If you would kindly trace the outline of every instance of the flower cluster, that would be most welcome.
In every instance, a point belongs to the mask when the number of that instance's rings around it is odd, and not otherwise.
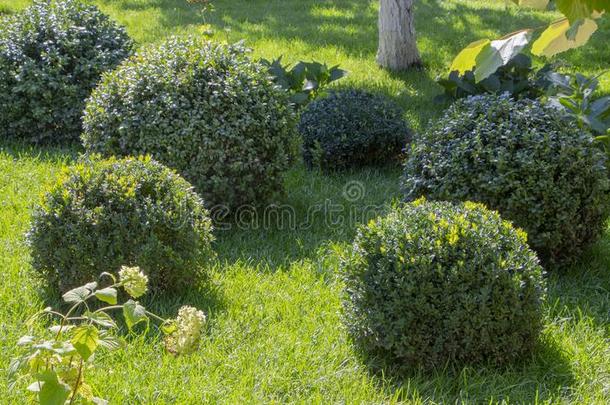
[[[134,267],[122,266],[119,272],[120,281],[123,287],[128,294],[133,298],[137,298],[145,294],[147,290],[148,281],[148,277],[141,271],[139,267]]]
[[[191,353],[198,348],[203,328],[206,318],[203,312],[193,307],[188,306],[184,306],[179,310],[177,319],[173,323],[175,328],[172,333],[166,337],[166,347],[168,351],[174,354],[186,354]]]

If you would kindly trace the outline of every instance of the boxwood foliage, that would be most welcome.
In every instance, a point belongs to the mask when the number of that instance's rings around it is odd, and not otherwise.
[[[32,249],[33,267],[48,279],[51,285],[57,285],[63,290],[84,284],[105,271],[115,273],[123,265],[139,266],[148,276],[152,290],[176,290],[197,280],[209,258],[213,256],[210,245],[213,239],[211,221],[201,198],[192,190],[192,186],[175,172],[147,157],[103,160],[93,157],[66,170],[57,181],[44,195],[40,204],[34,211],[28,239]]]
[[[405,166],[403,187],[408,201],[423,196],[437,200],[460,201],[468,200],[482,202],[528,232],[528,241],[544,264],[553,267],[571,262],[588,245],[601,235],[607,215],[609,183],[604,153],[595,146],[591,135],[578,129],[573,123],[564,121],[557,111],[532,100],[514,101],[506,95],[473,96],[456,102],[438,122],[416,139]]]
[[[446,202],[428,202],[421,199],[394,208],[386,217],[377,218],[359,229],[351,253],[341,260],[341,273],[345,282],[344,309],[346,324],[354,339],[367,353],[403,367],[420,366],[430,368],[452,364],[460,365],[481,363],[499,365],[513,361],[530,352],[536,345],[541,328],[541,308],[545,291],[542,269],[535,254],[527,245],[525,232],[512,227],[511,223],[501,219],[497,212],[488,210],[481,204],[468,202],[456,205]]]
[[[235,208],[243,204],[261,205],[282,188],[282,174],[288,166],[290,155],[290,146],[294,139],[294,117],[287,93],[272,83],[265,68],[246,57],[247,50],[240,44],[226,45],[209,42],[203,39],[173,37],[159,46],[147,48],[106,76],[90,98],[85,112],[83,142],[88,151],[111,155],[150,154],[160,161],[177,170],[188,180],[192,182],[210,206],[219,205]]]
[[[394,162],[411,137],[411,131],[402,117],[403,113],[399,106],[383,96],[353,89],[331,93],[328,97],[313,102],[302,112],[298,128],[303,138],[303,159],[309,167],[315,166],[324,169],[337,169]]]
[[[78,140],[81,130],[81,119],[86,99],[104,71],[112,69],[131,53],[132,43],[125,31],[94,7],[70,0],[37,1],[26,10],[1,20],[0,41],[0,138],[17,139],[26,139],[33,142],[59,142],[69,140]]]

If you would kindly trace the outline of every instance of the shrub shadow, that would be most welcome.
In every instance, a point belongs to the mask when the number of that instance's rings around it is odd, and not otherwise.
[[[232,215],[231,220],[224,220],[222,224],[216,226],[215,234],[217,238],[214,247],[219,256],[220,263],[242,262],[257,268],[262,271],[274,271],[288,268],[292,262],[308,259],[314,260],[319,250],[330,243],[351,242],[358,226],[383,213],[392,199],[399,196],[398,186],[399,168],[369,169],[356,170],[349,172],[324,174],[317,171],[310,171],[300,165],[291,169],[287,175],[285,195],[278,198],[276,203],[260,210],[248,209],[240,210]]]

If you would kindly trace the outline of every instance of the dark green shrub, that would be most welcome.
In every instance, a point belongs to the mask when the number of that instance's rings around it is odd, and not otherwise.
[[[602,233],[608,211],[609,182],[605,167],[606,159],[603,152],[595,146],[591,135],[576,128],[573,122],[563,120],[561,114],[554,109],[529,100],[514,101],[507,96],[486,95],[473,97],[456,102],[439,122],[417,138],[406,162],[403,187],[408,201],[423,196],[436,200],[459,201],[468,200],[482,202],[528,232],[528,241],[544,264],[553,265],[565,264],[573,259]]]
[[[308,166],[318,166],[323,169],[340,169],[357,166],[388,163],[396,159],[410,139],[411,131],[402,117],[402,111],[397,105],[384,97],[357,90],[332,92],[328,97],[314,101],[303,111],[298,128],[303,137],[303,157]]]
[[[372,221],[358,230],[351,254],[341,260],[341,270],[345,283],[345,321],[355,341],[371,354],[405,366],[420,365],[427,368],[453,363],[459,366],[468,363],[504,364],[517,359],[534,348],[541,329],[541,305],[544,294],[542,270],[534,253],[527,246],[525,233],[500,218],[499,214],[477,203],[452,204],[447,202],[427,202],[422,199],[397,207],[388,216]]]
[[[53,1],[38,1],[22,12],[3,20],[0,32],[0,138],[25,139],[35,142],[53,142],[78,140],[81,130],[81,119],[86,99],[104,71],[112,69],[131,53],[132,43],[123,29],[110,20],[96,8],[76,1],[57,0]]]
[[[128,158],[120,160],[112,158],[108,160],[93,160],[78,164],[66,171],[52,188],[45,193],[42,202],[34,212],[28,239],[32,249],[33,267],[41,273],[53,284],[57,284],[63,290],[80,285],[96,277],[102,272],[116,272],[122,265],[139,266],[148,276],[152,290],[175,290],[184,285],[193,283],[200,275],[202,267],[211,256],[211,221],[201,199],[192,189],[191,185],[173,171],[149,158]]]
[[[107,75],[92,94],[85,111],[83,142],[88,151],[109,155],[122,155],[147,154],[175,169],[193,184],[210,206],[222,205],[234,208],[244,204],[258,205],[264,203],[276,192],[282,189],[282,175],[288,165],[291,145],[294,139],[294,120],[287,94],[272,83],[264,67],[247,59],[245,48],[238,44],[228,46],[193,38],[185,39],[171,38],[159,46],[148,48],[126,62],[113,72]]]

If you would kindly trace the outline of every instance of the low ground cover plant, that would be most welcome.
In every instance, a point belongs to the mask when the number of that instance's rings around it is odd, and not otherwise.
[[[422,199],[395,207],[387,216],[378,218],[359,228],[351,253],[342,258],[340,266],[345,286],[344,302],[345,322],[353,338],[369,355],[385,359],[396,365],[409,368],[418,365],[428,368],[443,367],[448,363],[458,365],[484,363],[497,365],[509,363],[532,351],[536,346],[542,323],[541,307],[544,295],[543,271],[534,252],[527,247],[525,231],[514,228],[508,221],[502,220],[497,212],[488,210],[483,205],[469,202],[454,205],[447,202],[429,202]]]
[[[81,130],[81,118],[86,100],[102,73],[112,69],[131,53],[132,42],[124,30],[95,7],[75,0],[56,0],[52,1],[36,0],[33,5],[21,12],[1,19],[0,36],[0,139],[11,140],[23,139],[33,142],[49,142],[78,141]]]
[[[44,193],[41,203],[34,210],[28,240],[31,247],[33,268],[52,286],[57,286],[63,291],[91,280],[101,271],[111,272],[123,264],[140,267],[147,273],[152,291],[177,291],[202,279],[205,266],[213,255],[210,245],[213,239],[211,221],[202,200],[193,190],[189,183],[173,171],[148,157],[117,159],[91,159],[67,169],[52,187]]]
[[[359,90],[348,90],[333,92],[327,97],[314,101],[302,112],[298,128],[303,138],[303,157],[307,166],[321,168],[325,170],[333,170],[370,165],[382,165],[397,161],[398,157],[411,138],[412,132],[403,117],[403,110],[393,102],[382,96]]]
[[[405,165],[403,184],[406,200],[413,200],[423,196],[436,200],[459,201],[471,200],[484,203],[527,232],[529,244],[538,254],[543,263],[550,266],[563,265],[573,261],[582,251],[599,237],[604,227],[608,212],[608,195],[609,185],[606,167],[607,160],[603,151],[595,145],[592,136],[579,128],[554,108],[531,100],[514,101],[507,95],[481,95],[458,101],[448,109],[444,117],[416,138]]]
[[[159,45],[146,48],[111,73],[106,75],[89,100],[85,111],[83,142],[88,152],[120,156],[146,154],[175,169],[194,185],[209,207],[220,205],[233,209],[245,204],[259,205],[265,203],[276,193],[282,190],[283,175],[289,164],[291,147],[294,141],[294,114],[286,93],[271,82],[265,67],[248,59],[246,48],[239,44],[225,45],[196,38],[179,38],[173,37]]]
[[[95,361],[95,354],[101,351],[119,349],[123,343],[116,333],[119,327],[112,313],[121,312],[126,326],[131,332],[137,324],[145,324],[148,331],[151,319],[159,324],[159,329],[164,333],[167,350],[175,355],[190,354],[198,348],[205,320],[203,312],[189,306],[182,306],[176,319],[164,319],[149,311],[136,300],[148,291],[148,278],[139,268],[123,266],[117,276],[112,273],[101,273],[100,282],[107,285],[103,287],[96,280],[63,293],[63,301],[71,307],[64,313],[48,307],[35,314],[27,323],[31,327],[38,318],[49,318],[51,325],[45,330],[32,330],[32,334],[22,336],[16,344],[23,349],[21,355],[13,359],[9,367],[9,388],[13,390],[22,379],[30,383],[27,388],[41,405],[86,404],[107,404],[108,402],[95,394],[99,391],[87,383],[86,375],[98,365]],[[118,305],[120,292],[126,293],[130,298]]]

